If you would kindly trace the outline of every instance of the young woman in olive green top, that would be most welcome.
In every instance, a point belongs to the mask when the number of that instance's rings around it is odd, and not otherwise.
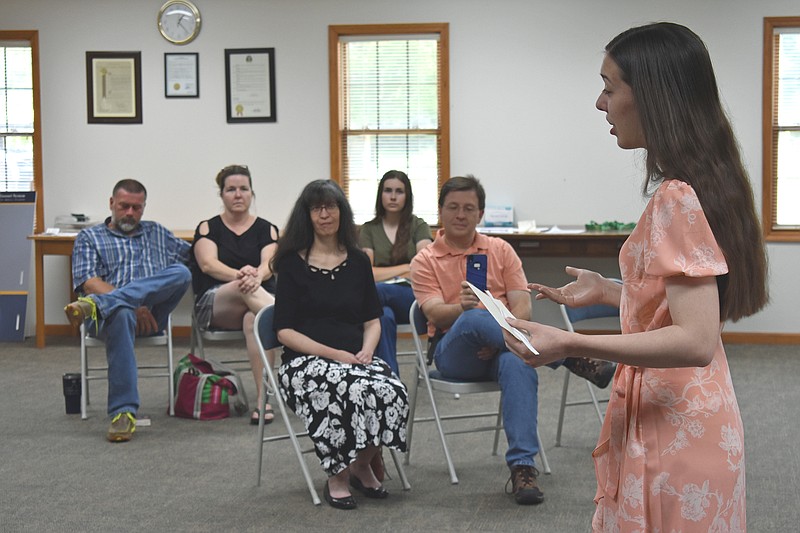
[[[408,324],[408,312],[415,298],[408,279],[410,261],[417,252],[432,242],[431,230],[426,222],[413,214],[413,195],[410,180],[404,172],[392,170],[385,173],[379,184],[375,209],[376,215],[374,219],[364,224],[360,229],[359,243],[372,262],[373,272],[384,314],[381,318],[381,337],[375,354],[388,363],[395,373],[399,373],[396,357],[396,323]]]

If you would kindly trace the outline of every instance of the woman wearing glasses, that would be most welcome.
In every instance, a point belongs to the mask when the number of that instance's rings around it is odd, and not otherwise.
[[[269,264],[277,248],[278,228],[266,220],[251,214],[250,209],[254,197],[251,174],[247,166],[231,165],[222,169],[215,178],[223,205],[223,213],[202,222],[196,228],[192,252],[193,287],[195,298],[195,310],[198,326],[202,329],[227,329],[244,331],[249,359],[259,394],[263,369],[253,331],[255,313],[274,302],[275,278]],[[275,418],[271,408],[268,404],[264,423],[270,422]],[[254,409],[250,420],[251,424],[258,424],[258,409]],[[270,363],[275,356],[269,351]]]
[[[379,338],[381,307],[372,275],[370,260],[358,247],[352,211],[342,191],[334,181],[318,180],[307,185],[295,204],[273,260],[274,271],[279,274],[273,326],[284,349],[281,366],[278,373],[280,392],[290,408],[303,419],[323,468],[329,476],[324,491],[325,500],[337,509],[354,509],[357,504],[350,491],[350,485],[369,498],[383,499],[389,496],[370,465],[384,446],[405,452],[406,423],[409,409],[406,389],[384,361],[373,357]]]
[[[396,354],[397,335],[396,328],[398,323],[407,324],[409,310],[415,298],[409,280],[409,263],[416,253],[431,243],[431,229],[425,221],[413,214],[413,194],[409,178],[403,171],[391,170],[384,174],[378,185],[374,219],[362,225],[359,236],[359,244],[372,262],[372,269],[383,310],[381,321],[381,337],[376,354],[389,364],[393,371],[399,375]]]

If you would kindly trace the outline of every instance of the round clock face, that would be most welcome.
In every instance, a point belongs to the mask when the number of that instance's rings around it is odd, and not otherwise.
[[[201,24],[201,19],[199,11],[194,4],[187,0],[170,0],[165,3],[160,10],[158,16],[158,24],[159,30],[163,37],[169,41],[176,44],[186,44],[192,41],[199,33]]]

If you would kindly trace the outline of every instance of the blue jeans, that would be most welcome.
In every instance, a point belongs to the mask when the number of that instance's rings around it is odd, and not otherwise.
[[[410,308],[415,298],[411,287],[405,284],[397,284],[377,283],[376,286],[380,302],[383,307],[383,314],[380,319],[381,335],[376,351],[376,356],[385,361],[395,374],[399,375],[399,367],[397,361],[397,324],[408,324],[408,316]]]
[[[539,451],[537,432],[538,394],[538,373],[506,348],[500,327],[485,309],[473,309],[463,313],[438,343],[434,355],[436,366],[444,377],[469,381],[496,380],[502,389],[502,412],[504,427],[508,442],[506,461],[509,466],[524,465],[534,465],[534,457]],[[479,349],[487,346],[499,350],[498,355],[489,360],[479,359],[476,355]]]
[[[166,328],[168,316],[177,306],[191,281],[191,273],[183,263],[170,266],[151,277],[134,281],[107,294],[91,294],[91,298],[96,304],[99,320],[99,337],[105,341],[108,366],[108,414],[112,417],[121,412],[129,412],[135,416],[139,407],[138,374],[134,345],[136,333],[136,309],[142,306],[149,308],[157,322],[159,335]],[[95,327],[91,320],[87,323],[87,329],[93,333]]]

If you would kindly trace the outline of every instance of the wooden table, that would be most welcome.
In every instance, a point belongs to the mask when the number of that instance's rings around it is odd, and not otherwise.
[[[72,290],[72,267],[71,260],[74,243],[77,234],[52,235],[46,234],[38,234],[27,237],[34,241],[36,288],[36,346],[43,349],[46,344],[45,338],[46,334],[71,334],[73,330],[72,326],[63,324],[51,325],[45,324],[44,255],[66,256],[70,257],[70,291],[66,296],[64,305],[74,300],[75,296]],[[176,236],[189,242],[193,240],[194,230],[176,230],[172,231]]]
[[[592,232],[570,233],[496,233],[484,232],[484,234],[501,238],[510,243],[520,257],[617,257],[621,247],[629,235],[629,232]]]

